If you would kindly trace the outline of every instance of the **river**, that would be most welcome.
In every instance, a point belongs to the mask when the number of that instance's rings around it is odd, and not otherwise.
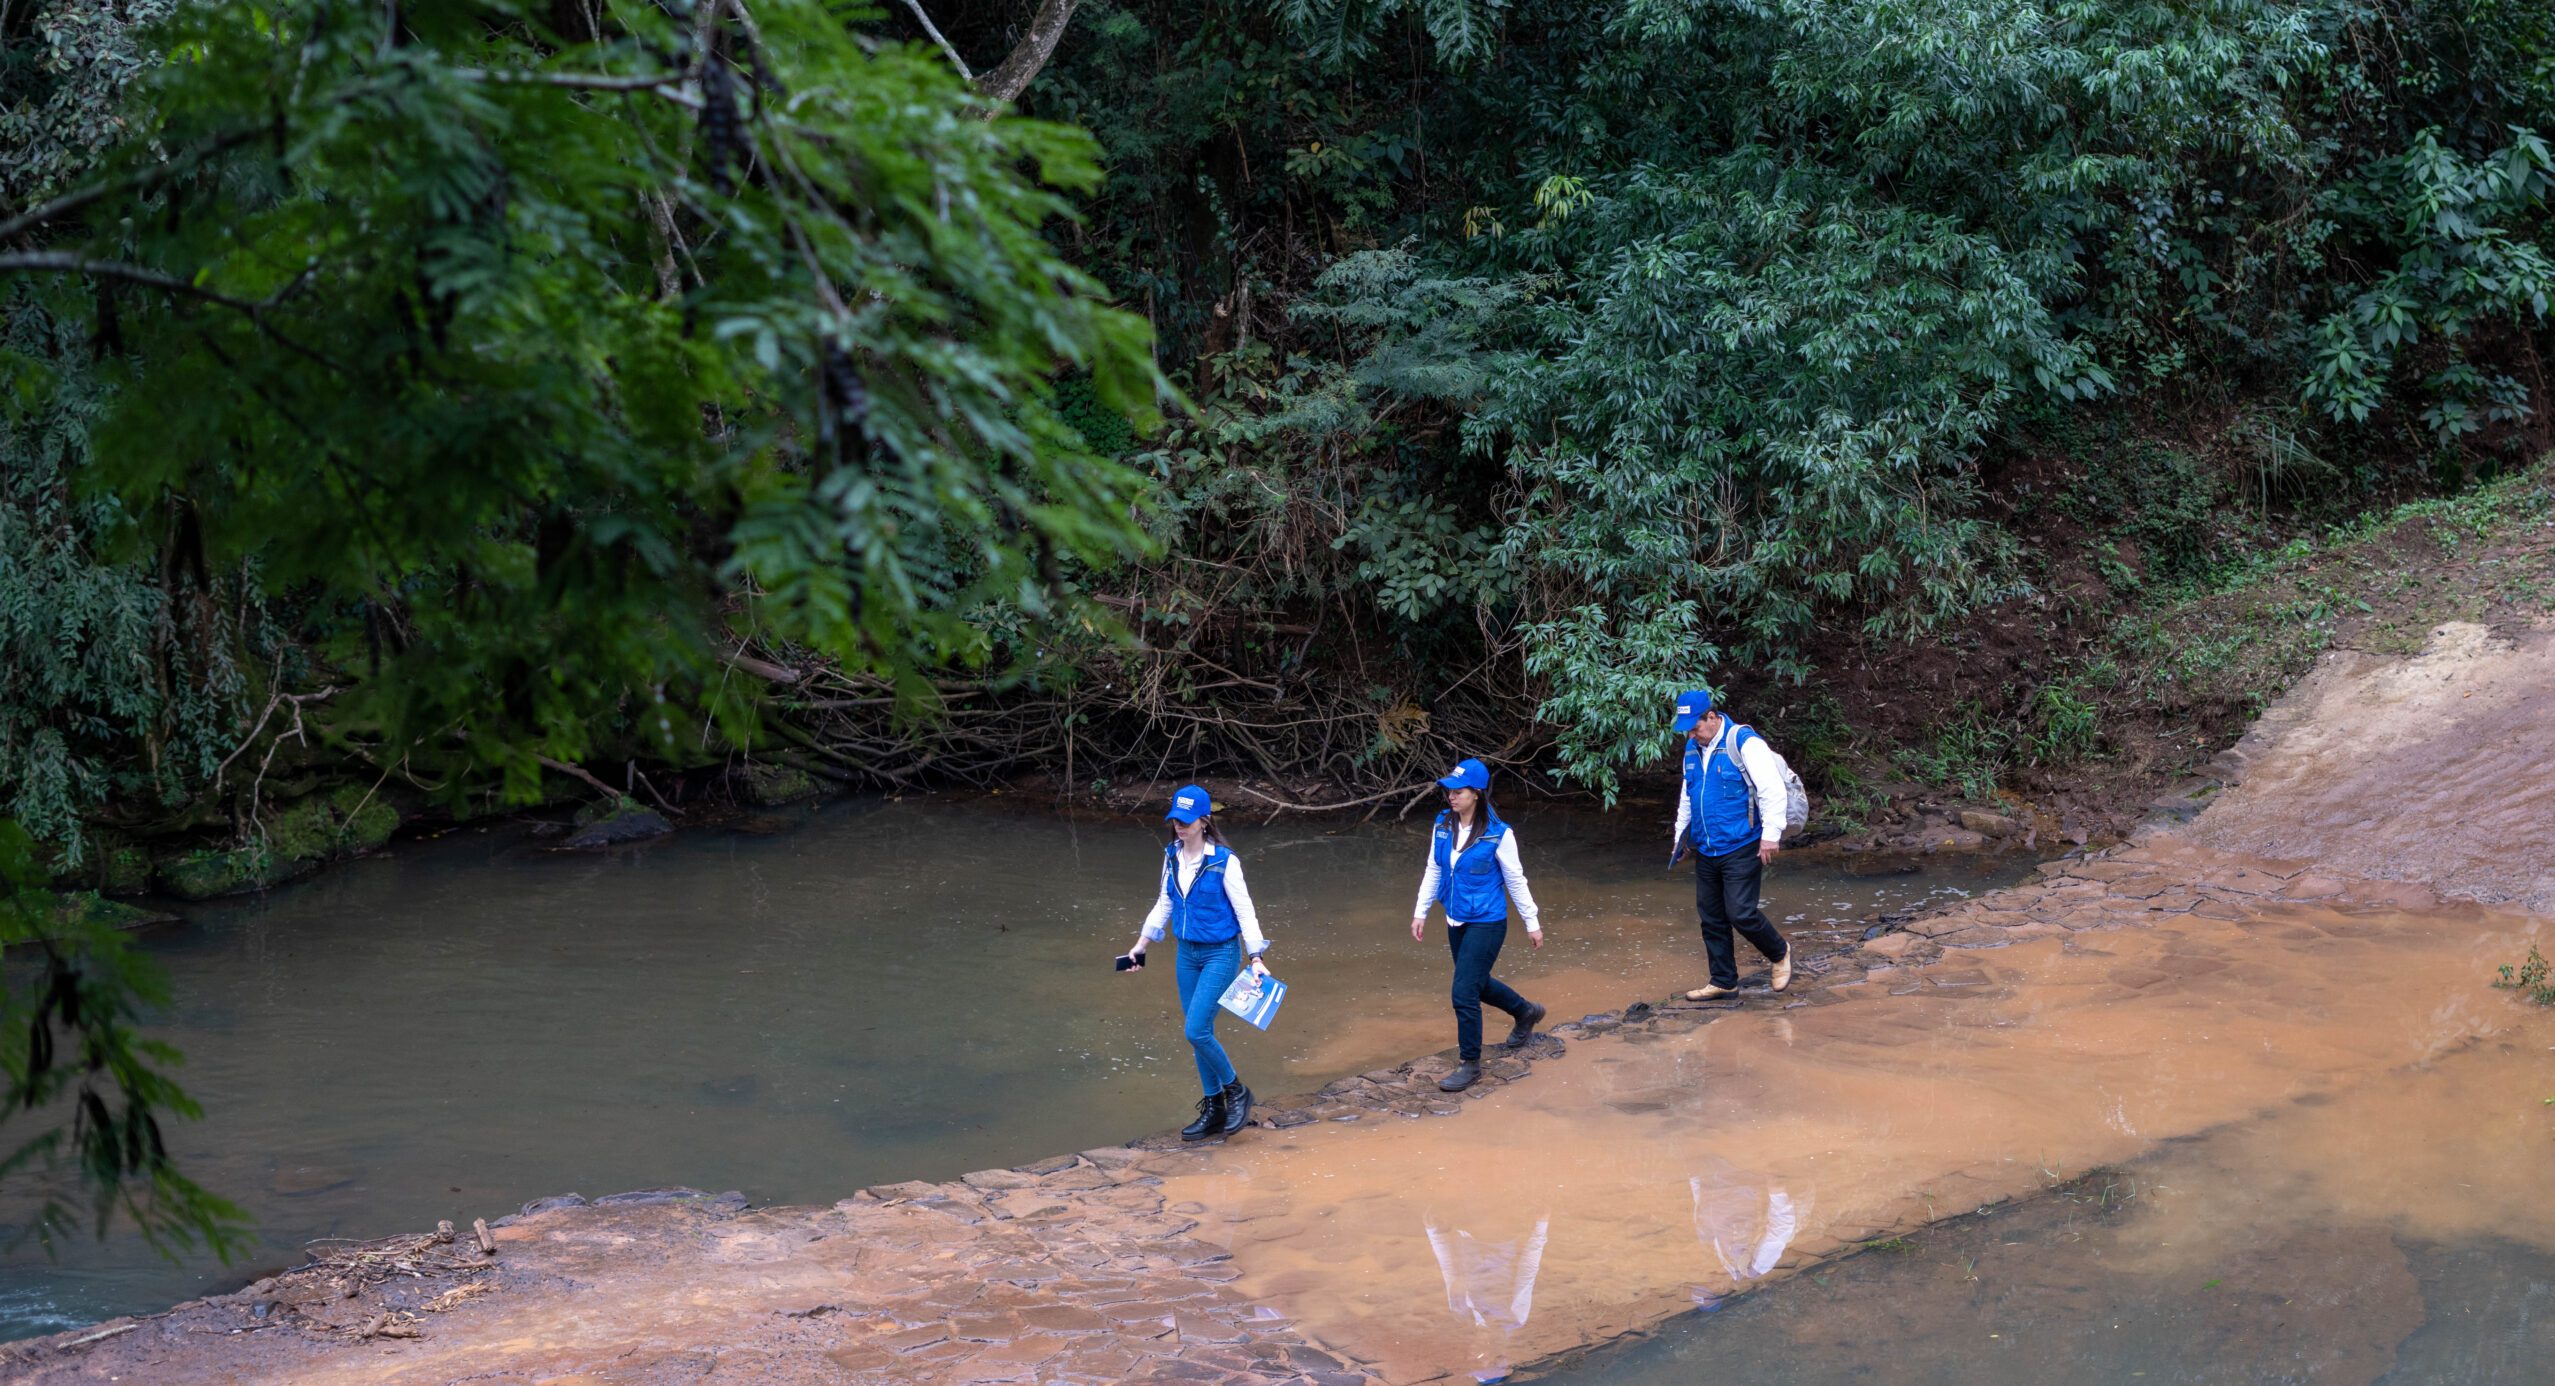
[[[554,853],[517,825],[471,828],[412,842],[269,895],[188,908],[186,921],[141,938],[172,977],[176,1003],[157,1032],[187,1055],[180,1077],[208,1116],[169,1129],[182,1168],[250,1212],[258,1248],[246,1264],[166,1263],[129,1235],[69,1239],[55,1261],[29,1243],[0,1259],[0,1336],[24,1337],[175,1303],[299,1261],[304,1243],[494,1216],[538,1196],[682,1185],[743,1191],[757,1204],[830,1201],[866,1184],[955,1174],[1156,1132],[1187,1120],[1195,1082],[1163,967],[1124,977],[1109,970],[1150,902],[1162,839],[1148,816],[1057,816],[986,800],[860,798],[763,817],[610,854]],[[1230,827],[1290,991],[1284,1023],[1267,1036],[1225,1025],[1240,1071],[1264,1095],[1295,1092],[1452,1043],[1442,934],[1414,945],[1405,929],[1425,847],[1425,820],[1360,824],[1318,819]],[[1562,1019],[1702,982],[1689,875],[1664,871],[1666,828],[1651,813],[1602,813],[1510,805],[1549,935],[1540,955],[1514,935],[1500,971]],[[2029,863],[1953,860],[1863,874],[1798,856],[1774,873],[1767,907],[1815,953],[1843,944],[1873,915],[2013,881]],[[0,1218],[24,1221],[24,1202],[0,1202]]]

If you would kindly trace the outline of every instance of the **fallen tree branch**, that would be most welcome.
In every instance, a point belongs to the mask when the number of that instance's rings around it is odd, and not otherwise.
[[[625,796],[623,792],[615,790],[581,767],[554,759],[545,755],[536,755],[536,759],[545,767],[566,774],[583,782],[616,802]]]
[[[1277,806],[1270,816],[1272,822],[1278,813],[1285,811],[1314,812],[1326,812],[1365,806],[1413,791],[1414,786],[1405,784],[1359,798],[1327,804],[1302,804],[1280,799],[1253,789],[1246,785],[1237,784],[1235,788],[1240,792]],[[1435,781],[1427,781],[1416,787],[1419,794],[1423,794],[1434,785]]]
[[[72,1340],[61,1345],[63,1350],[88,1345],[138,1329],[141,1325],[139,1321],[133,1321],[105,1328]]]

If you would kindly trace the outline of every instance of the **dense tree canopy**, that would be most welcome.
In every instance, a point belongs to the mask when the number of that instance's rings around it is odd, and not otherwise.
[[[1105,560],[1136,541],[1134,473],[1089,454],[1053,406],[1058,372],[1076,371],[1108,409],[1148,418],[1160,387],[1143,321],[1114,308],[1041,235],[1099,175],[1086,135],[986,109],[931,50],[871,43],[816,3],[603,4],[563,32],[551,6],[300,4],[255,11],[183,5],[156,37],[171,59],[135,89],[135,131],[94,181],[10,220],[7,235],[44,234],[44,247],[0,255],[0,268],[56,275],[45,311],[91,351],[106,398],[84,478],[192,579],[250,561],[268,591],[294,594],[323,678],[350,685],[338,722],[391,759],[498,765],[528,786],[542,754],[571,761],[606,740],[635,740],[672,759],[723,709],[721,658],[754,632],[890,677],[1003,662],[1038,625],[1087,621],[1061,583],[1065,559]],[[13,354],[20,398],[58,394],[68,352]]]
[[[2026,586],[1979,498],[1978,465],[2026,415],[2150,399],[2248,400],[2249,438],[2275,459],[2353,458],[2350,506],[2444,465],[2460,475],[2543,439],[2547,127],[2555,118],[2555,43],[2541,7],[2397,0],[2231,0],[2203,5],[1982,0],[1628,0],[1611,3],[1292,3],[1107,8],[1027,100],[1099,132],[1113,171],[1081,248],[1123,292],[1143,299],[1208,400],[1272,421],[1300,421],[1294,397],[1350,367],[1364,347],[1289,305],[1323,302],[1323,267],[1381,253],[1515,300],[1493,320],[1462,323],[1477,373],[1465,389],[1368,387],[1428,411],[1308,455],[1302,435],[1227,426],[1222,438],[1301,480],[1273,511],[1325,494],[1343,550],[1490,553],[1497,580],[1441,586],[1434,612],[1361,565],[1330,579],[1400,621],[1411,650],[1486,621],[1526,670],[1565,772],[1601,786],[1658,746],[1657,696],[1701,674],[1801,672],[1803,638],[1839,623],[1903,638]],[[1402,533],[1377,533],[1364,498],[1377,491],[1432,498]]]
[[[0,655],[59,691],[0,727],[0,758],[46,770],[48,836],[117,783],[177,801],[218,775],[218,728],[324,689],[345,744],[433,775],[497,763],[525,793],[543,760],[643,753],[682,763],[736,744],[758,687],[724,662],[758,644],[891,682],[909,709],[991,683],[1106,766],[1174,735],[1189,760],[1387,785],[1463,743],[1602,787],[1658,749],[1657,696],[1702,677],[1804,676],[1822,631],[1905,640],[2032,587],[1981,468],[2054,413],[2214,410],[2249,490],[2314,473],[2338,510],[2490,469],[2543,437],[2551,23],[2536,5],[2387,0],[2058,3],[2053,0],[1318,0],[943,0],[850,11],[793,3],[142,6],[146,32],[60,0],[13,13],[12,74],[49,73],[9,130],[53,203],[8,222],[15,448],[43,461],[55,527],[13,611],[152,645],[160,686],[208,690],[187,705],[62,667],[0,625]],[[1198,404],[1155,426],[1166,376]],[[149,737],[151,775],[109,750]]]

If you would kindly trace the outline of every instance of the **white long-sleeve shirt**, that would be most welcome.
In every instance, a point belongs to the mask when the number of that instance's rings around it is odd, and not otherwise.
[[[1194,882],[1205,856],[1203,851],[1193,856],[1184,849],[1165,865],[1157,899],[1144,922],[1140,936],[1149,942],[1163,939],[1171,911],[1175,869],[1177,889],[1185,894]],[[1230,854],[1223,869],[1224,891],[1238,924],[1246,956],[1259,956],[1268,945],[1261,931],[1238,854]]]
[[[1762,843],[1780,843],[1787,807],[1780,761],[1761,736],[1753,736],[1739,748],[1738,758],[1755,793]],[[1691,786],[1681,783],[1671,841],[1682,845],[1686,840],[1692,812]],[[1726,716],[1719,731],[1705,750],[1705,763],[1708,768],[1711,755],[1718,754],[1736,726]]]
[[[1515,829],[1511,828],[1503,834],[1496,850],[1496,856],[1511,905],[1523,920],[1528,933],[1540,933],[1539,911],[1522,868]],[[1414,918],[1425,915],[1436,901],[1442,875],[1435,857],[1433,837],[1414,910]],[[1456,856],[1471,843],[1468,839],[1457,843]]]

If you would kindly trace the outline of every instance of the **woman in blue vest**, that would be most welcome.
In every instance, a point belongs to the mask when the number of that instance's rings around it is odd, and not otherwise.
[[[1215,1034],[1220,998],[1245,964],[1264,978],[1268,973],[1260,957],[1267,947],[1237,858],[1210,817],[1212,802],[1206,790],[1191,784],[1176,791],[1165,819],[1174,825],[1175,840],[1166,846],[1159,894],[1128,956],[1140,970],[1148,944],[1169,933],[1178,940],[1175,974],[1188,1038],[1205,1095],[1198,1105],[1198,1117],[1180,1133],[1187,1142],[1232,1134],[1247,1123],[1254,1095],[1241,1081]]]
[[[1482,1038],[1481,1008],[1484,1001],[1513,1017],[1515,1026],[1504,1047],[1522,1048],[1547,1012],[1490,975],[1504,943],[1512,900],[1535,949],[1542,946],[1539,913],[1523,873],[1514,832],[1492,811],[1487,768],[1478,760],[1466,759],[1438,783],[1446,790],[1448,807],[1437,818],[1411,925],[1414,941],[1423,939],[1430,905],[1443,904],[1454,968],[1451,996],[1457,1024],[1460,1063],[1438,1084],[1443,1091],[1461,1091],[1478,1080]]]

